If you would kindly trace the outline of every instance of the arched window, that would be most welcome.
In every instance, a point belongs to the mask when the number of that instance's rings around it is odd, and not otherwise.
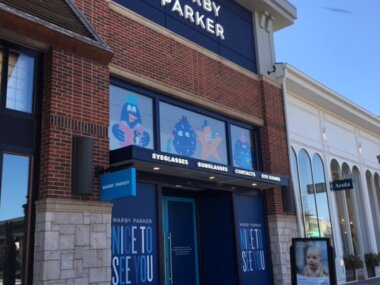
[[[376,198],[379,214],[379,219],[380,217],[380,176],[377,172],[374,177],[375,177],[374,182],[375,180],[375,190]],[[378,246],[378,250],[380,251],[380,246]]]
[[[320,232],[320,236],[325,237],[332,237],[331,224],[328,199],[327,195],[325,174],[324,170],[324,166],[321,158],[318,154],[314,154],[312,161],[312,168],[313,178],[315,190],[315,196],[317,208],[319,226]]]
[[[291,148],[290,159],[291,157],[291,166],[292,182],[294,194],[294,197],[298,197],[296,198],[297,202],[299,200],[298,196],[301,192],[300,191],[300,185],[299,178],[298,165],[297,156],[295,151],[294,148]],[[304,220],[302,217],[302,226],[305,227]],[[302,203],[301,201],[301,205],[299,205],[298,209],[301,208],[302,208]]]
[[[370,235],[368,229],[368,220],[366,217],[364,200],[363,195],[364,190],[363,189],[361,176],[358,167],[354,166],[352,170],[353,186],[353,192],[354,196],[353,199],[355,200],[356,208],[355,206],[356,212],[356,216],[351,220],[359,223],[356,225],[359,231],[360,229],[360,234],[362,241],[362,250],[356,249],[355,252],[366,253],[370,252],[370,243],[369,239]],[[353,244],[357,247],[358,245]]]
[[[354,192],[351,190],[346,190],[341,192],[345,194],[346,199],[346,203],[348,214],[347,229],[346,227],[347,232],[351,238],[350,254],[360,255],[360,252],[358,236],[359,234],[357,228],[356,220],[355,197]],[[347,179],[352,178],[352,173],[347,163],[343,163],[342,168],[342,177],[343,179]]]
[[[292,172],[294,173],[298,170],[298,177],[293,176],[294,185],[297,186],[300,192],[302,212],[304,226],[305,236],[310,237],[331,237],[332,235],[328,201],[327,194],[324,167],[321,157],[317,154],[314,155],[312,161],[306,151],[303,149],[299,151],[298,160],[298,165],[296,155],[294,151],[292,151]]]
[[[316,206],[314,189],[312,175],[310,158],[307,152],[303,148],[299,153],[298,159],[299,163],[299,173],[300,183],[301,197],[303,209],[303,213],[305,226],[305,234],[307,237],[318,236],[320,232],[319,227],[317,211]]]
[[[380,237],[380,205],[379,201],[380,197],[379,178],[378,174],[374,174],[374,179],[372,179],[372,175],[368,170],[366,173],[366,178],[369,196],[370,197],[371,209],[372,216],[375,232],[375,236]],[[376,238],[376,245],[379,250],[380,248],[380,238]],[[368,252],[370,251],[365,251]]]
[[[348,219],[347,215],[345,194],[344,191],[335,191],[337,207],[339,219],[340,230],[341,234],[341,238],[343,245],[343,254],[346,256],[352,253],[352,246],[350,247],[351,242],[350,241],[350,232]],[[330,165],[332,180],[335,181],[342,179],[341,169],[339,163],[335,159],[331,161],[331,167]]]

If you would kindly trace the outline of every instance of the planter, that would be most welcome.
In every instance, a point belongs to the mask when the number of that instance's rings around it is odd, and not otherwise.
[[[374,277],[375,277],[375,267],[373,266],[367,266],[367,274],[369,278]]]
[[[346,269],[346,282],[356,281],[357,280],[356,278],[355,269]]]
[[[374,267],[375,275],[376,277],[380,277],[380,266],[376,266]]]
[[[365,280],[365,278],[364,269],[362,268],[357,268],[359,269],[355,269],[355,272],[356,278],[358,281]]]

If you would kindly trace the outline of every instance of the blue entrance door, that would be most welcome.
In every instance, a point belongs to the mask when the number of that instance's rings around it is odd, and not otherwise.
[[[195,208],[195,199],[172,197],[163,197],[163,225],[165,245],[165,285],[199,285],[198,256],[197,231]]]

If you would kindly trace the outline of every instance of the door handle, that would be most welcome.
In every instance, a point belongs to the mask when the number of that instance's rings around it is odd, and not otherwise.
[[[170,231],[168,236],[169,246],[169,264],[170,274],[169,278],[170,284],[173,284],[174,280],[173,279],[173,268],[172,251],[172,235]]]

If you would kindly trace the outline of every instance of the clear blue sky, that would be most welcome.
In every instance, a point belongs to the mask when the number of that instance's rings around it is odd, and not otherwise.
[[[275,33],[276,61],[288,63],[292,65],[315,80],[319,82],[375,115],[380,115],[380,0],[289,0],[297,9],[298,18],[293,25]]]

